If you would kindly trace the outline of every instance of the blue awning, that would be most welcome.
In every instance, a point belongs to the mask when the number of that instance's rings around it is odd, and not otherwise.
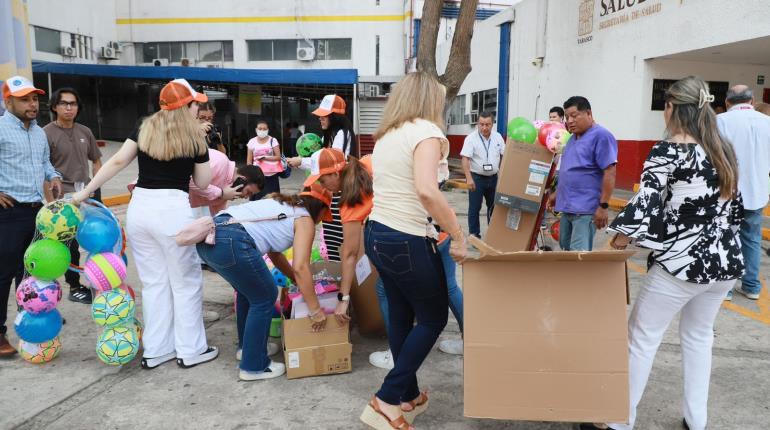
[[[34,73],[43,73],[141,79],[147,79],[168,80],[180,78],[198,82],[208,82],[274,85],[352,85],[358,82],[358,69],[248,69],[214,68],[171,66],[137,66],[67,63],[61,63],[33,61],[32,68]]]

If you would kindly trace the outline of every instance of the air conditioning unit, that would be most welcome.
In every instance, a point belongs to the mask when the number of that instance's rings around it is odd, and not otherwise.
[[[181,58],[181,60],[180,62],[182,67],[188,67],[192,65],[193,65],[194,61],[188,58]]]
[[[69,46],[62,46],[61,49],[61,55],[67,57],[76,57],[77,55],[77,50],[75,47]]]
[[[112,48],[116,53],[121,53],[122,51],[122,44],[118,42],[114,41],[108,43],[108,46]]]
[[[302,46],[297,48],[296,55],[296,59],[302,61],[311,61],[315,59],[315,48],[312,46]]]
[[[117,59],[118,55],[114,48],[111,46],[106,46],[101,48],[101,57],[107,59]]]
[[[166,58],[156,58],[158,59],[153,59],[152,64],[153,62],[153,66],[168,66],[169,64],[169,60]]]

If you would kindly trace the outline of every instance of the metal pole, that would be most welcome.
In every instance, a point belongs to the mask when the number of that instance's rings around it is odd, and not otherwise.
[[[287,144],[286,139],[284,134],[285,132],[284,122],[283,109],[283,89],[281,86],[280,91],[280,122],[279,126],[281,131],[281,138],[282,146],[281,144],[282,149],[281,154],[285,154]]]
[[[96,90],[96,108],[97,124],[97,128],[98,138],[102,140],[102,118],[100,106],[100,93],[99,89],[102,82],[102,79],[97,79]]]
[[[47,73],[48,93],[49,101],[48,103],[50,108],[50,104],[51,100],[50,98],[52,94],[52,78],[51,73]],[[49,122],[53,122],[54,120],[53,116],[53,112],[49,109]]]
[[[354,146],[356,150],[354,156],[359,157],[361,156],[360,151],[360,137],[359,110],[358,89],[358,85],[357,83],[353,85],[353,110],[354,122],[353,120],[354,127],[354,131],[359,140],[358,144]]]

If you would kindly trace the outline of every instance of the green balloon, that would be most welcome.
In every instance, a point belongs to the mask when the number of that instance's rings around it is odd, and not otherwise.
[[[24,255],[24,265],[26,270],[33,276],[41,280],[48,281],[55,280],[64,274],[68,269],[70,262],[70,252],[68,248],[60,242],[50,239],[43,239],[32,243],[27,249]]]
[[[323,261],[323,257],[321,255],[319,248],[315,247],[312,249],[311,258],[311,262],[319,262]]]
[[[522,117],[518,117],[511,120],[508,125],[508,137],[513,140],[533,144],[537,138],[538,131],[534,125],[528,120]]]
[[[321,137],[313,133],[306,133],[299,137],[296,143],[296,147],[298,155],[302,157],[309,157],[316,152],[322,148],[322,142]]]

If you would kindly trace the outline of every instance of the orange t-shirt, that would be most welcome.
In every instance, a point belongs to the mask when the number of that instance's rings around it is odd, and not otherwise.
[[[363,223],[369,215],[373,206],[373,195],[365,196],[367,195],[362,195],[363,202],[352,207],[345,204],[340,205],[340,215],[342,224],[353,222]],[[371,155],[364,156],[359,161],[369,173],[372,176],[372,168]]]

